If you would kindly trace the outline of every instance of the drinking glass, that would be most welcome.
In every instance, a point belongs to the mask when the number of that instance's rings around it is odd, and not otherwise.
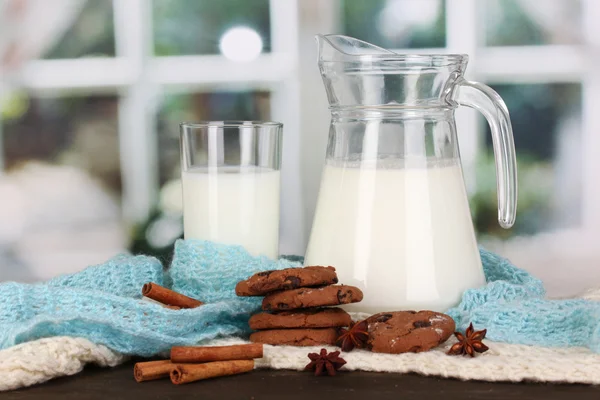
[[[181,163],[184,217],[184,238],[205,240],[234,245],[243,245],[252,255],[265,255],[271,258],[278,258],[280,195],[280,179],[282,124],[277,122],[249,121],[209,121],[194,123],[184,123],[180,124]]]

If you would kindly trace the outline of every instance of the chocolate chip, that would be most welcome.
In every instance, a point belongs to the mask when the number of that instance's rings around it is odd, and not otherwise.
[[[298,288],[301,284],[301,279],[295,276],[287,276],[284,281],[284,285],[286,289],[293,289]]]
[[[288,309],[289,307],[290,306],[286,303],[278,303],[277,306],[278,309]]]
[[[337,295],[337,299],[340,304],[342,304],[343,303],[345,298],[346,298],[348,294],[341,290],[338,290]]]
[[[336,277],[331,281],[335,284],[338,283],[338,278]]]
[[[412,310],[410,310],[405,312],[412,314],[416,314],[416,311]]]
[[[263,277],[267,277],[274,272],[276,271],[272,270],[268,270],[270,271],[266,271],[258,273],[257,276]]]
[[[394,315],[390,314],[384,314],[377,316],[378,317],[374,320],[377,322],[385,322],[389,320]]]
[[[429,327],[432,325],[430,321],[426,320],[424,321],[417,321],[413,322],[413,326],[416,328],[420,328]]]
[[[414,346],[412,347],[407,351],[412,352],[413,352],[417,353],[422,351],[422,350],[421,346]]]

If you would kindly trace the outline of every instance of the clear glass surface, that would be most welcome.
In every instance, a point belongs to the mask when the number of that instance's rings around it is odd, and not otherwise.
[[[212,121],[208,122],[181,124],[181,166],[183,193],[184,239],[200,239],[244,246],[251,254],[278,258],[280,179],[282,124],[274,122],[234,121]]]
[[[159,155],[159,173],[160,185],[171,184],[180,178],[179,160],[180,156],[179,124],[182,121],[219,121],[229,119],[233,116],[240,119],[249,121],[254,120],[267,121],[271,119],[270,106],[270,92],[262,91],[212,91],[197,93],[166,93],[162,99],[159,109],[157,124]]]
[[[318,36],[320,68],[332,112],[326,163],[323,173],[317,206],[305,261],[306,265],[334,265],[341,282],[360,287],[365,293],[363,302],[346,307],[355,311],[376,312],[404,309],[428,309],[442,311],[458,303],[464,290],[482,285],[484,279],[460,163],[454,112],[458,105],[466,105],[482,112],[490,124],[496,158],[499,223],[505,228],[513,225],[516,209],[516,164],[511,126],[506,106],[496,92],[484,85],[464,80],[463,75],[467,62],[466,55],[403,55],[345,36]]]

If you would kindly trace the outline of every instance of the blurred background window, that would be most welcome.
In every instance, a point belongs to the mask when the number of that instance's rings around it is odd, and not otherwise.
[[[224,1],[204,0],[152,0],[153,20],[154,53],[159,56],[187,55],[198,54],[220,54],[220,44],[225,34],[232,29],[241,27],[248,28],[255,32],[262,43],[262,52],[269,52],[271,40],[270,33],[269,0],[228,0]]]
[[[3,137],[5,168],[10,171],[17,168],[31,160],[72,166],[85,171],[98,180],[107,191],[120,203],[121,178],[119,152],[117,96],[102,96],[42,98],[31,97],[26,94],[16,94],[5,106]]]
[[[365,1],[361,0],[342,0],[342,9],[343,33],[349,36],[355,37],[388,49],[415,48],[440,48],[446,46],[445,4],[444,0],[406,0],[400,1],[378,0]]]
[[[581,4],[580,0],[546,0],[542,2],[531,0],[485,0],[485,43],[489,46],[557,45],[582,44]]]
[[[581,227],[582,169],[579,161],[582,153],[581,142],[581,84],[497,84],[492,86],[505,101],[511,113],[515,144],[517,150],[519,179],[518,218],[513,228],[509,230],[501,229],[497,222],[495,171],[491,133],[486,121],[481,121],[485,132],[485,148],[481,150],[476,168],[477,188],[470,198],[477,231],[482,235],[504,238],[522,235],[532,235],[547,231]]]
[[[92,0],[83,3],[79,13],[52,47],[47,50],[43,56],[44,59],[58,59],[88,57],[110,57],[115,56],[115,36],[112,1]]]
[[[310,231],[325,150],[330,115],[316,63],[315,33],[342,33],[403,53],[469,53],[467,78],[489,84],[505,99],[512,117],[519,168],[520,190],[517,223],[512,230],[499,229],[496,219],[496,185],[489,127],[474,110],[457,111],[458,131],[474,222],[480,242],[543,278],[551,295],[570,295],[600,280],[600,252],[593,239],[600,233],[600,135],[600,69],[594,56],[600,52],[600,2],[596,0],[73,0],[5,0],[0,5],[0,162],[5,173],[0,176],[0,195],[4,198],[0,219],[0,279],[37,280],[80,269],[123,250],[156,255],[168,262],[174,241],[181,236],[181,198],[179,178],[178,126],[181,121],[238,119],[277,120],[284,123],[281,253],[302,255]],[[24,203],[22,199],[48,192],[47,201]]]

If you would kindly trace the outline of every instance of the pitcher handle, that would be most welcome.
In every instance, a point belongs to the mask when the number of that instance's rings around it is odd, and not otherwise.
[[[506,229],[510,228],[515,222],[517,205],[517,165],[513,135],[509,112],[502,98],[491,88],[485,84],[459,79],[454,93],[454,97],[458,104],[474,108],[484,115],[491,129],[496,168],[498,209],[498,219],[500,226]]]

